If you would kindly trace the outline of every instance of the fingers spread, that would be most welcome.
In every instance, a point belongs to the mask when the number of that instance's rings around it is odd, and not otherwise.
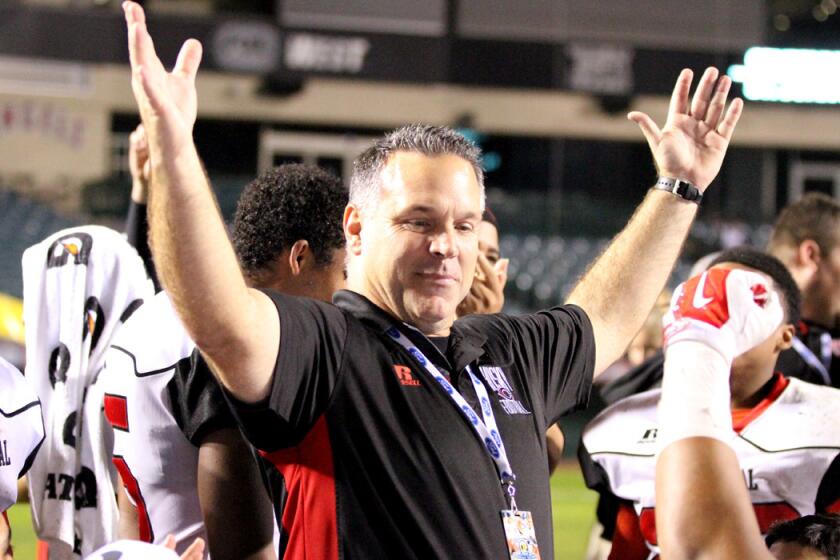
[[[722,121],[717,129],[719,134],[728,141],[730,140],[743,110],[743,101],[739,98],[732,99],[732,101]]]
[[[142,8],[132,2],[126,2],[124,5],[126,20],[128,24],[129,54],[132,68],[139,66],[144,66],[151,71],[160,72],[166,72],[156,53],[152,39],[147,30]]]
[[[194,79],[200,64],[203,50],[200,42],[194,39],[188,39],[183,45],[180,51],[174,68],[173,73],[179,73],[192,80]]]
[[[691,110],[691,115],[696,119],[703,120],[706,114],[710,99],[715,88],[714,86],[719,74],[717,69],[713,67],[709,67],[705,71],[699,82],[692,101]]]
[[[638,111],[634,111],[627,115],[628,119],[638,124],[651,149],[654,150],[659,143],[661,136],[661,131],[652,119],[646,114]]]
[[[731,79],[727,76],[723,76],[719,81],[714,95],[709,106],[707,113],[704,120],[707,125],[712,129],[716,129],[718,125],[725,106],[726,101],[731,85]]]
[[[693,72],[689,69],[683,69],[680,74],[676,82],[669,105],[669,120],[672,115],[681,114],[686,114],[688,111],[688,98]]]

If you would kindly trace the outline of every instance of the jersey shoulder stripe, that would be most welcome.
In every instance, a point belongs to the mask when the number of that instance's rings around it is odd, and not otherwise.
[[[817,448],[840,449],[840,432],[837,428],[840,424],[840,390],[830,387],[811,384],[791,377],[788,386],[774,403],[763,413],[742,430],[740,437],[766,452],[778,452],[796,449]]]
[[[161,292],[137,310],[118,333],[112,345],[109,358],[122,362],[126,357],[130,358],[135,376],[142,378],[171,371],[180,360],[191,355],[195,346],[184,328],[175,311],[166,292]],[[128,368],[125,363],[121,368]]]

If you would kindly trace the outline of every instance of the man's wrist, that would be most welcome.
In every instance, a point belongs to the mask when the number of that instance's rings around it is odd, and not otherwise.
[[[668,192],[686,201],[699,205],[703,197],[701,189],[696,185],[686,180],[681,179],[664,175],[661,175],[653,187],[654,189]]]

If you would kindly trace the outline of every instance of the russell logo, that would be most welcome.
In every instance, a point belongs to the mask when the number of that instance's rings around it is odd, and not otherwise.
[[[401,385],[408,386],[420,386],[420,380],[415,378],[410,368],[406,366],[402,365],[394,365],[394,370],[397,377]]]

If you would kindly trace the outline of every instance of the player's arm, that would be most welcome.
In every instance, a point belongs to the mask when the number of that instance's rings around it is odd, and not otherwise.
[[[199,451],[198,478],[198,494],[207,532],[209,552],[214,560],[276,560],[276,555],[273,546],[273,514],[271,504],[259,474],[256,462],[238,429],[225,428],[213,431],[204,438]]]
[[[665,318],[665,365],[661,400],[659,406],[659,438],[662,449],[656,464],[656,522],[658,539],[663,558],[682,560],[770,559],[755,517],[735,453],[727,443],[733,437],[729,404],[729,374],[733,358],[762,342],[781,324],[783,314],[776,292],[770,291],[766,301],[757,295],[768,292],[766,281],[756,273],[713,269],[704,274],[706,284],[693,277],[675,292],[672,306]],[[697,286],[709,300],[698,308],[695,304]]]
[[[624,229],[590,268],[570,295],[567,303],[576,304],[585,310],[592,324],[596,342],[596,375],[620,357],[643,323],[664,285],[677,258],[697,211],[697,205],[663,191],[651,191]],[[743,107],[741,99],[734,99],[724,115],[724,109],[731,82],[725,75],[719,79],[717,70],[709,67],[702,77],[690,105],[689,94],[692,77],[691,70],[683,70],[676,83],[672,96],[666,123],[661,130],[647,114],[632,112],[627,117],[638,123],[650,146],[659,175],[689,181],[703,192],[717,175]]]
[[[117,500],[119,515],[118,535],[120,539],[140,540],[139,527],[139,521],[137,509],[131,502],[121,478],[118,479]]]
[[[729,446],[715,438],[695,437],[674,442],[664,449],[657,462],[656,484],[657,504],[656,512],[658,536],[663,558],[694,560],[772,559],[763,541],[735,454]]]
[[[267,395],[280,338],[280,327],[276,309],[267,296],[246,286],[192,138],[192,129],[196,116],[197,101],[195,78],[201,57],[201,46],[195,39],[185,42],[172,73],[166,71],[156,53],[146,26],[143,9],[134,2],[124,2],[128,30],[133,89],[147,137],[151,169],[149,200],[151,244],[159,276],[189,334],[206,357],[225,386],[240,400],[254,403]]]

